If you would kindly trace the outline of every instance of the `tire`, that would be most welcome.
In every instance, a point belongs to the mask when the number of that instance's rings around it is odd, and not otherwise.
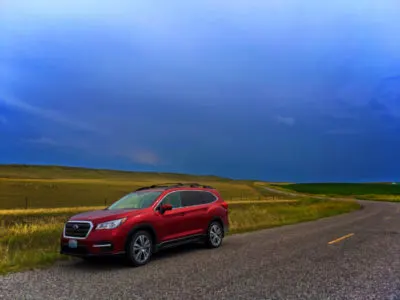
[[[217,248],[221,246],[223,240],[224,234],[224,230],[220,222],[216,221],[212,221],[209,225],[207,232],[206,242],[206,246],[209,248]]]
[[[126,250],[126,258],[129,265],[136,267],[144,265],[148,263],[152,255],[153,249],[153,241],[151,235],[146,231],[141,230],[134,233],[131,237]]]

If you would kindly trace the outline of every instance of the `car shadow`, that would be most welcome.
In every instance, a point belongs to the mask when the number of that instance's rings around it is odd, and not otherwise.
[[[156,261],[166,259],[173,259],[173,257],[178,256],[186,255],[195,252],[201,251],[205,251],[207,250],[203,244],[197,243],[199,244],[193,243],[189,244],[188,244],[170,248],[164,249],[153,255],[152,260],[152,261]]]
[[[123,259],[119,257],[100,257],[98,258],[94,258],[90,260],[85,260],[78,258],[72,258],[70,263],[66,264],[63,268],[68,268],[74,270],[78,270],[76,269],[87,271],[108,271],[120,269],[125,266]]]
[[[90,260],[85,260],[78,258],[71,258],[72,263],[67,264],[64,267],[75,269],[79,269],[87,271],[108,271],[120,269],[125,268],[131,268],[125,261],[123,256],[110,256],[108,257],[103,257],[93,258]],[[149,264],[166,259],[172,259],[177,256],[187,255],[188,254],[199,251],[204,251],[208,250],[203,246],[205,245],[193,243],[165,249],[156,253],[154,253]]]

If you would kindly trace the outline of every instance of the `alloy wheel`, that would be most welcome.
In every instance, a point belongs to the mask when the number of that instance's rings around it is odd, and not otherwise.
[[[210,240],[211,244],[215,247],[219,246],[222,241],[222,230],[220,225],[215,223],[211,226],[210,231]]]
[[[132,253],[134,257],[135,261],[136,261],[141,264],[147,261],[150,256],[151,252],[151,241],[146,235],[142,234],[137,236],[133,244],[133,249]]]

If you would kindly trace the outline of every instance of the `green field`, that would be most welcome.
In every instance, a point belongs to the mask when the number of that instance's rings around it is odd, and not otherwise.
[[[24,210],[0,210],[0,273],[6,273],[49,265],[62,257],[58,254],[59,248],[59,238],[61,234],[64,222],[71,216],[79,212],[105,208],[103,207],[82,207],[80,208],[67,208]],[[347,202],[306,199],[299,199],[299,201],[284,203],[259,203],[251,201],[245,201],[239,204],[231,203],[229,209],[230,213],[231,233],[236,233],[313,220],[356,210],[360,206],[355,202]]]
[[[360,184],[352,183],[311,183],[309,184],[296,184],[278,185],[282,188],[301,193],[310,194],[332,196],[342,196],[363,199],[377,200],[400,201],[400,185],[396,185],[385,183],[358,183]]]
[[[67,207],[108,205],[117,200],[124,195],[139,187],[151,185],[156,183],[175,182],[197,182],[210,185],[218,189],[224,199],[228,201],[235,200],[249,200],[278,199],[283,197],[262,191],[251,181],[241,181],[213,176],[199,176],[179,174],[163,173],[125,172],[119,171],[86,169],[80,168],[36,166],[4,166],[0,167],[0,209]]]

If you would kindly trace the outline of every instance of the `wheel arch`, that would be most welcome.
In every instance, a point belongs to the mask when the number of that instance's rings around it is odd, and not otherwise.
[[[218,222],[221,226],[223,234],[224,237],[225,235],[225,233],[224,224],[221,217],[217,216],[213,216],[210,220],[208,224],[208,226],[207,231],[211,223],[216,222]]]
[[[131,237],[137,232],[141,230],[147,231],[151,235],[153,244],[152,246],[153,248],[153,252],[156,248],[157,243],[158,245],[158,238],[156,232],[154,228],[151,224],[147,223],[136,224],[128,233],[125,242],[125,249],[128,247],[130,240]]]

